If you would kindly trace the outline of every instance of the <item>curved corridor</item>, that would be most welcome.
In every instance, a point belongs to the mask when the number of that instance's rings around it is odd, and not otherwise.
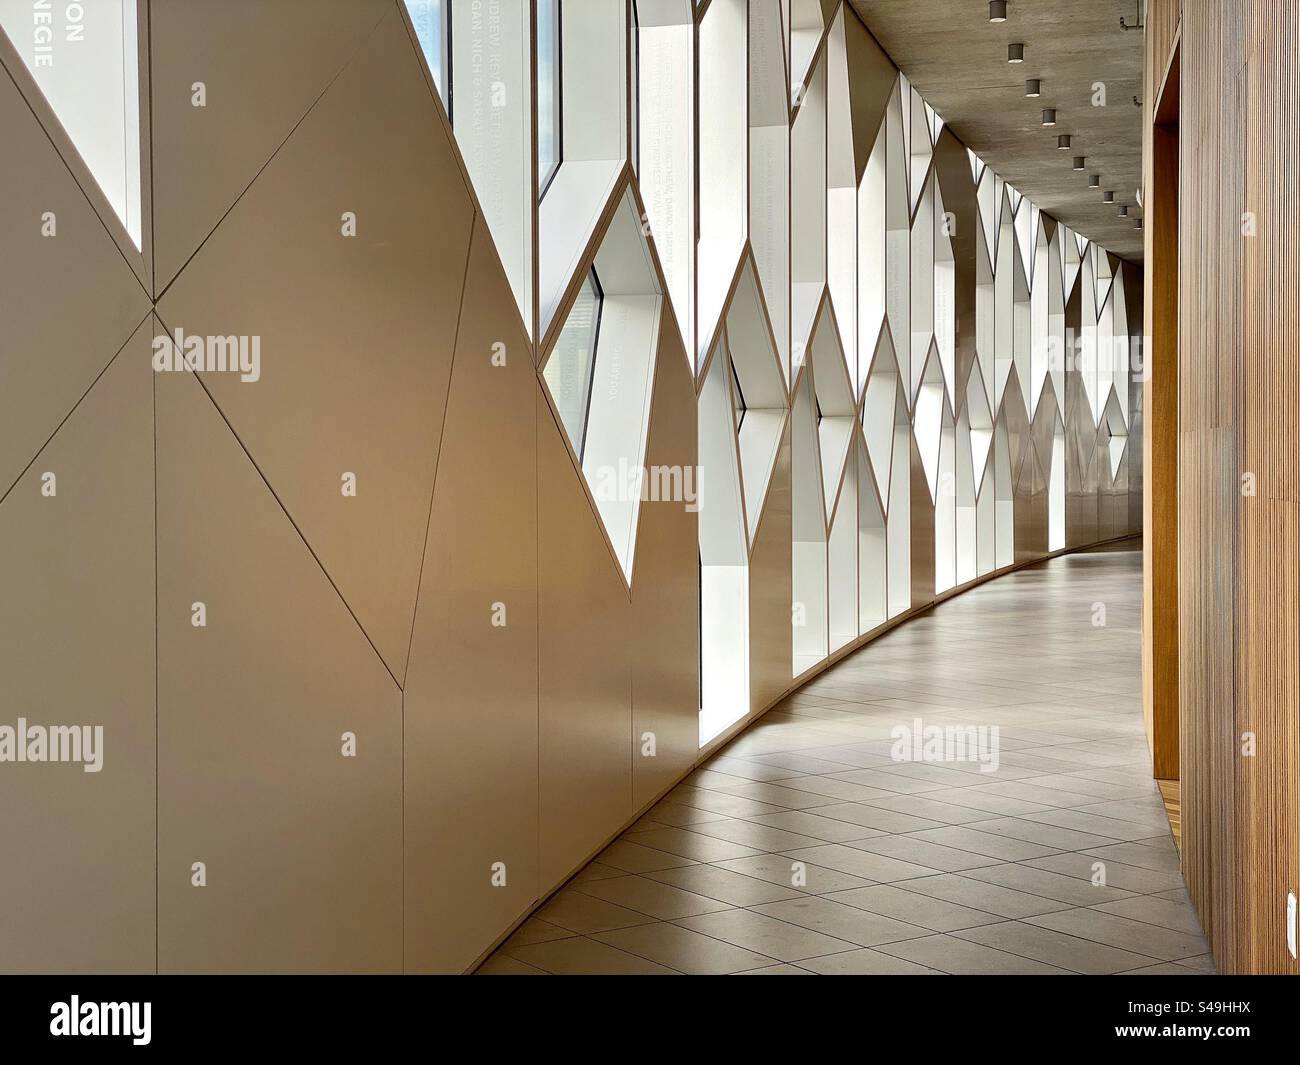
[[[1139,646],[1142,555],[1136,548],[1066,556],[1007,575],[950,600],[869,644],[791,695],[670,792],[530,917],[478,970],[490,974],[918,974],[1199,973],[1214,969],[1180,875],[1177,851],[1154,780],[1143,732]]]

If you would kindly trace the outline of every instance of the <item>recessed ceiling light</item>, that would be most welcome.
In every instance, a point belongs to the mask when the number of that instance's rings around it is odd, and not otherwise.
[[[1056,125],[1056,110],[1051,108],[1042,109],[1042,125],[1045,127],[1051,127]]]
[[[1086,161],[1086,157],[1080,156],[1078,157],[1074,157],[1073,162],[1073,171],[1082,171],[1085,169]]]
[[[1038,98],[1041,94],[1041,86],[1040,79],[1028,79],[1025,84],[1025,96],[1029,98]]]
[[[989,7],[989,21],[995,23],[1005,22],[1007,18],[1007,0],[990,0]]]
[[[1095,174],[1089,176],[1089,188],[1099,188],[1100,182],[1099,175]]]
[[[1024,62],[1024,49],[1025,47],[1023,43],[1012,43],[1008,45],[1008,63],[1017,64]]]
[[[1071,136],[1066,134],[1058,135],[1058,141],[1057,146],[1058,150],[1068,150],[1071,146]]]
[[[1112,191],[1107,191],[1103,193],[1103,202],[1108,203],[1114,203],[1115,197],[1115,193]]]

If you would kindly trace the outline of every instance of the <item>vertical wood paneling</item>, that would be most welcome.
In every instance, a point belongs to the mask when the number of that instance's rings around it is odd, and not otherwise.
[[[1257,745],[1255,757],[1240,758],[1237,822],[1241,848],[1237,867],[1251,872],[1240,886],[1235,968],[1257,972],[1300,971],[1286,950],[1285,903],[1286,892],[1300,890],[1300,821],[1297,814],[1300,762],[1297,758],[1297,717],[1300,700],[1300,508],[1297,504],[1300,378],[1295,346],[1300,307],[1294,280],[1300,210],[1297,201],[1297,85],[1295,53],[1300,35],[1300,14],[1293,5],[1253,0],[1245,5],[1241,29],[1246,55],[1241,81],[1246,122],[1244,209],[1255,216],[1255,234],[1242,240],[1243,300],[1241,419],[1242,472],[1255,474],[1255,495],[1242,497],[1240,529],[1239,638],[1235,704],[1237,733],[1253,732]]]
[[[1152,3],[1147,44],[1148,149],[1153,144],[1151,75],[1159,49],[1179,37],[1181,74],[1178,284],[1178,607],[1184,874],[1221,971],[1300,973],[1285,947],[1285,895],[1300,888],[1300,722],[1300,429],[1300,374],[1293,344],[1300,313],[1294,276],[1300,219],[1296,52],[1300,39],[1300,7],[1263,0],[1226,5],[1205,0],[1184,0],[1179,28],[1171,28],[1171,4]],[[1147,283],[1150,303],[1169,249],[1149,236]],[[1153,186],[1153,152],[1148,151],[1146,185]]]
[[[1164,67],[1152,64],[1152,57],[1162,60],[1169,55],[1178,30],[1183,0],[1148,0],[1146,16],[1146,36],[1147,58],[1145,78],[1148,91],[1144,98],[1144,106],[1154,97],[1150,90],[1153,85],[1158,86]]]
[[[1144,543],[1143,600],[1143,708],[1156,779],[1172,780],[1179,776],[1178,713],[1178,417],[1178,169],[1180,69],[1177,45],[1164,60],[1157,41],[1146,72],[1144,107],[1148,122],[1143,133],[1146,163],[1144,204],[1146,256],[1146,298],[1142,300],[1146,338],[1142,436],[1144,479],[1142,497]]]

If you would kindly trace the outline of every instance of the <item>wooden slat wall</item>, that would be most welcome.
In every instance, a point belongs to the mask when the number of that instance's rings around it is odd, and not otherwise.
[[[1287,891],[1300,891],[1300,368],[1300,302],[1295,265],[1300,259],[1300,154],[1296,122],[1300,109],[1300,5],[1272,0],[1183,0],[1181,15],[1179,314],[1178,572],[1183,863],[1188,886],[1223,972],[1300,973],[1287,950],[1284,917]],[[1162,37],[1172,40],[1165,4],[1151,4],[1147,68]],[[1244,733],[1254,735],[1254,756],[1243,755]],[[1253,475],[1254,495],[1243,492],[1243,475]]]
[[[1178,29],[1181,14],[1182,0],[1149,0],[1146,15],[1146,43],[1148,59],[1153,55],[1162,59],[1168,56]],[[1163,66],[1156,69],[1148,62],[1146,72],[1149,90],[1151,80],[1158,81],[1163,71]],[[1144,98],[1144,107],[1151,100],[1152,95],[1149,91]]]
[[[1257,215],[1257,236],[1243,240],[1243,319],[1241,418],[1242,468],[1256,475],[1256,496],[1242,498],[1239,530],[1241,578],[1238,590],[1237,732],[1251,730],[1257,735],[1258,755],[1239,760],[1238,867],[1251,872],[1242,884],[1234,968],[1267,972],[1300,971],[1285,949],[1284,901],[1289,890],[1300,894],[1300,571],[1300,296],[1297,286],[1300,216],[1300,82],[1297,53],[1300,43],[1300,11],[1295,3],[1249,0],[1244,6],[1242,89],[1245,119],[1244,209]]]
[[[1167,111],[1178,90],[1168,70],[1178,27],[1180,0],[1156,0],[1148,11],[1148,59],[1143,73],[1144,147],[1145,295],[1143,299],[1146,374],[1143,384],[1143,516],[1144,546],[1142,655],[1144,716],[1156,779],[1175,780],[1179,777],[1178,535],[1177,531],[1178,421],[1178,299],[1177,130],[1166,124],[1170,116],[1154,114],[1159,104]]]

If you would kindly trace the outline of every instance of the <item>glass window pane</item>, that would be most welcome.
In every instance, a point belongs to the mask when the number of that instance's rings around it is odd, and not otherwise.
[[[560,0],[539,0],[537,7],[537,37],[538,172],[539,194],[543,196],[560,163],[562,152],[561,23]]]
[[[62,21],[56,33],[50,4],[24,0],[0,0],[0,25],[20,57],[137,249],[142,247],[142,213],[139,75],[137,8],[135,0],[104,0],[56,5]]]
[[[450,111],[450,102],[447,89],[450,49],[450,28],[447,9],[451,0],[406,0],[406,5],[420,44],[445,107]]]
[[[546,365],[544,375],[566,430],[581,461],[583,456],[586,427],[598,334],[602,295],[594,269],[590,272],[562,329],[553,353]]]

